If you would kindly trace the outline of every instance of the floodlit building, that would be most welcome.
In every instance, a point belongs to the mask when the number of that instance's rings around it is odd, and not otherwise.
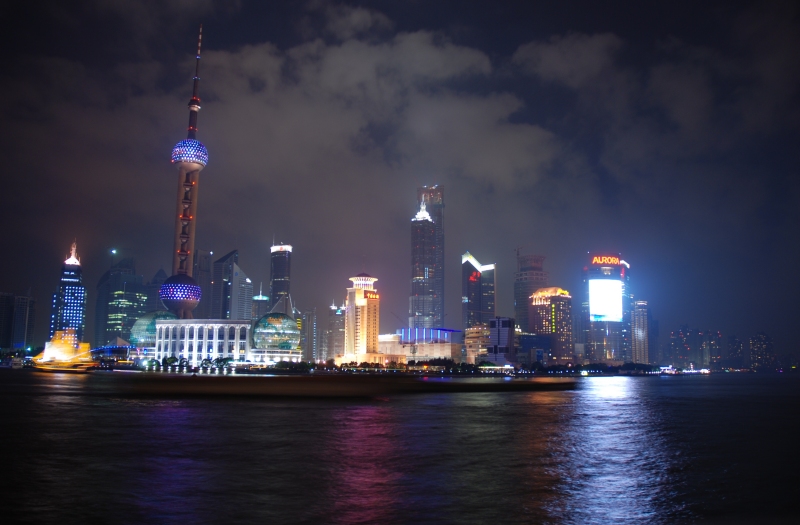
[[[434,226],[434,231],[432,253],[432,261],[429,267],[429,275],[434,275],[430,278],[433,291],[432,308],[433,315],[432,327],[443,327],[445,314],[444,309],[445,285],[444,287],[445,263],[444,251],[445,243],[444,220],[444,187],[439,185],[417,187],[417,203],[425,203],[427,212],[430,216]]]
[[[568,291],[557,287],[549,287],[536,290],[529,298],[529,333],[542,336],[549,336],[552,340],[551,353],[545,364],[549,365],[556,364],[567,364],[574,361],[574,350],[572,332],[572,298]]]
[[[302,352],[300,348],[301,332],[298,324],[292,316],[281,312],[274,311],[267,314],[254,323],[250,359],[255,364],[273,364],[281,361],[298,362],[302,359]]]
[[[328,327],[323,336],[324,345],[323,352],[323,360],[333,359],[344,354],[345,328],[345,305],[337,306],[333,302],[328,309]]]
[[[437,268],[436,261],[435,226],[431,217],[426,208],[426,203],[422,200],[418,212],[411,222],[411,293],[409,299],[409,328],[433,328],[437,319],[437,313],[434,308],[436,297],[434,286]]]
[[[495,264],[482,265],[467,251],[462,257],[462,323],[464,330],[479,324],[486,324],[495,317],[495,291],[496,287]]]
[[[522,332],[530,333],[528,316],[529,314],[529,300],[531,296],[536,290],[547,287],[548,275],[543,269],[544,256],[536,255],[523,255],[517,250],[517,271],[514,278],[514,297],[515,319]]]
[[[201,366],[204,359],[212,361],[218,358],[228,358],[234,361],[246,362],[250,349],[251,320],[201,320],[177,319],[156,319],[155,358],[162,361],[165,357],[174,357],[180,360],[185,359],[190,366]]]
[[[347,291],[345,306],[345,343],[344,354],[340,360],[337,356],[337,363],[362,362],[383,362],[379,352],[378,340],[380,321],[380,297],[373,284],[379,279],[370,276],[365,273],[361,273],[355,277],[350,278],[353,284]]]
[[[581,306],[581,327],[583,331],[581,342],[585,342],[586,360],[594,362],[622,363],[631,360],[630,349],[630,327],[632,302],[630,288],[630,265],[620,258],[619,254],[613,255],[589,254],[589,263],[583,269],[584,300]]]
[[[112,265],[110,269],[104,273],[99,281],[96,289],[95,328],[94,346],[103,346],[119,338],[128,341],[133,323],[147,311],[147,297],[142,275],[136,275],[134,258],[126,258]]]
[[[231,290],[229,318],[238,320],[247,319],[251,319],[252,313],[253,287],[252,282],[237,264],[234,264],[232,273],[230,290]]]
[[[252,297],[251,318],[255,321],[270,311],[270,302],[269,297],[263,294],[263,283],[260,283],[259,294]]]
[[[208,152],[204,145],[196,139],[198,113],[200,109],[199,86],[199,71],[202,31],[201,25],[197,46],[195,74],[193,80],[193,94],[188,104],[190,114],[187,139],[178,142],[172,150],[171,161],[178,171],[178,187],[176,203],[172,275],[164,282],[159,291],[159,295],[165,307],[174,313],[181,319],[192,319],[194,311],[202,297],[202,290],[192,276],[196,223],[199,173],[208,163]]]
[[[648,364],[651,362],[650,355],[650,329],[651,319],[647,301],[636,301],[633,309],[631,325],[632,341],[632,362],[642,364]]]
[[[76,242],[72,242],[70,254],[63,264],[59,287],[52,297],[52,304],[49,336],[52,340],[57,332],[64,332],[66,337],[75,338],[70,342],[75,347],[83,340],[85,327],[86,305],[86,290],[82,282],[82,270],[76,249]]]
[[[269,297],[273,308],[283,297],[290,295],[291,262],[292,250],[292,246],[282,244],[274,245],[270,248],[270,290]]]

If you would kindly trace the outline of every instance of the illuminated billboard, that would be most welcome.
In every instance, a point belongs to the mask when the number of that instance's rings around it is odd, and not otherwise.
[[[589,289],[589,300],[590,320],[593,321],[621,322],[623,320],[622,301],[622,281],[614,279],[593,279],[588,281]]]

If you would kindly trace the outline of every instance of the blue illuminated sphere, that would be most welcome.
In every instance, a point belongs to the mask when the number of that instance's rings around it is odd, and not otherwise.
[[[172,164],[185,163],[197,164],[199,169],[206,166],[208,162],[208,152],[204,145],[200,142],[194,139],[185,139],[176,144],[172,151],[171,160]]]
[[[202,295],[201,289],[192,277],[184,274],[177,274],[168,278],[162,285],[159,291],[159,296],[164,306],[169,310],[173,312],[183,311],[190,312],[196,307],[200,300]]]

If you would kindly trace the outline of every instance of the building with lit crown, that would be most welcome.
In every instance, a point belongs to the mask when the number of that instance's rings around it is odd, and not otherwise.
[[[584,300],[581,305],[581,326],[583,333],[580,341],[585,343],[585,360],[596,362],[622,363],[631,361],[630,348],[630,328],[632,304],[632,297],[630,289],[630,265],[622,259],[619,254],[589,254],[589,262],[583,269]]]
[[[251,316],[252,320],[257,320],[270,311],[270,302],[269,297],[263,294],[263,283],[260,283],[259,294],[252,297]]]
[[[176,203],[172,276],[167,279],[159,290],[159,295],[165,307],[182,319],[190,319],[202,296],[202,290],[193,277],[193,257],[195,238],[199,176],[200,172],[208,163],[208,152],[204,145],[196,139],[198,113],[200,109],[199,86],[199,70],[202,35],[202,26],[200,26],[197,49],[195,74],[193,80],[193,94],[188,104],[190,114],[187,139],[178,142],[172,150],[171,161],[178,171],[178,187]]]
[[[52,297],[52,304],[49,336],[51,340],[57,332],[65,332],[63,337],[74,338],[70,343],[75,347],[83,340],[85,328],[86,308],[86,289],[82,282],[82,270],[79,258],[77,257],[76,242],[72,242],[70,254],[63,264],[59,287]]]
[[[419,210],[411,222],[411,293],[409,299],[409,328],[434,328],[437,315],[434,306],[436,295],[434,287],[434,281],[437,269],[435,262],[436,255],[435,234],[435,226],[427,209],[424,201],[420,203]]]
[[[345,340],[344,355],[336,358],[337,363],[362,362],[384,362],[380,356],[378,340],[380,320],[380,297],[373,284],[379,279],[370,276],[365,273],[350,278],[353,284],[347,291],[345,306]]]
[[[546,364],[567,364],[573,362],[572,305],[572,298],[568,291],[557,287],[549,287],[536,290],[529,298],[529,333],[542,336],[547,336],[551,338],[551,349],[550,358]]]
[[[269,295],[271,302],[271,307],[273,307],[284,297],[290,295],[291,264],[292,246],[281,244],[270,247],[270,291]]]
[[[444,187],[439,185],[417,187],[417,203],[425,203],[427,212],[430,216],[434,226],[433,245],[431,250],[432,256],[432,261],[429,266],[429,273],[433,290],[432,307],[433,317],[431,327],[443,327],[445,316],[444,306],[445,302],[445,256],[444,252],[445,244],[444,217]]]
[[[496,287],[495,264],[482,265],[467,251],[461,258],[462,264],[462,325],[464,330],[479,324],[488,324],[495,316],[495,291]]]

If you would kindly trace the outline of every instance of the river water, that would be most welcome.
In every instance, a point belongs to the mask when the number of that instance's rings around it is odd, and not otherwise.
[[[119,398],[88,376],[2,370],[0,374],[0,449],[2,453],[2,522],[59,523],[417,523],[797,523],[800,518],[800,468],[797,421],[800,416],[800,376],[744,374],[671,377],[581,377],[577,390],[553,392],[413,395],[367,400],[258,399],[248,398],[159,399]]]

